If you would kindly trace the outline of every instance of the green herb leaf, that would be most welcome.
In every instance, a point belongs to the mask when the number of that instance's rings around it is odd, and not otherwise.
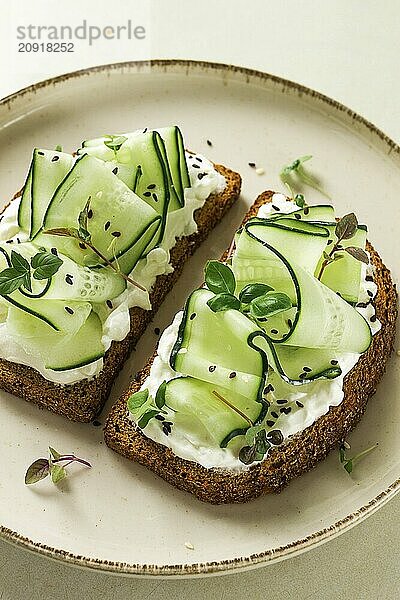
[[[357,230],[358,225],[357,216],[353,213],[349,213],[341,218],[337,223],[335,230],[335,233],[339,241],[352,238],[355,234]]]
[[[240,302],[234,295],[226,293],[219,293],[214,296],[207,301],[207,304],[213,312],[217,312],[224,311],[230,309],[234,309],[239,310],[240,306]]]
[[[61,152],[63,151],[63,147],[61,145],[57,144],[55,147],[55,151],[57,152]]]
[[[281,292],[269,292],[253,300],[250,305],[250,314],[257,319],[262,319],[279,313],[292,308],[292,303],[289,296]]]
[[[346,471],[350,474],[353,470],[353,459],[350,459],[345,462],[344,462],[343,466]]]
[[[344,463],[346,459],[346,450],[344,446],[342,444],[339,449],[339,459],[341,463]]]
[[[306,170],[303,166],[305,162],[310,160],[313,157],[310,155],[306,155],[297,159],[288,165],[284,166],[281,170],[280,177],[283,183],[290,189],[293,197],[293,191],[297,186],[298,182],[315,189],[329,198],[329,195],[321,188],[319,179]],[[301,197],[302,193],[297,195]]]
[[[34,279],[38,280],[49,279],[54,275],[55,275],[63,263],[59,256],[54,255],[51,253],[46,251],[44,252],[40,252],[33,256],[31,260],[31,265],[34,270],[33,275]]]
[[[239,452],[239,459],[242,463],[246,465],[250,464],[254,462],[256,458],[256,450],[254,445],[248,446],[248,445],[242,447]]]
[[[44,230],[43,233],[50,235],[53,235],[63,237],[72,237],[76,239],[79,239],[79,234],[78,229],[74,228],[53,228],[48,230]]]
[[[52,482],[55,484],[59,483],[62,480],[67,476],[66,468],[62,466],[57,464],[52,466],[50,471],[51,475]]]
[[[49,475],[50,469],[50,464],[48,460],[43,458],[37,460],[28,467],[25,477],[25,484],[30,485],[38,482],[45,478]]]
[[[12,249],[10,261],[11,259],[12,268],[14,268],[16,272],[23,276],[23,286],[30,291],[32,291],[31,285],[30,268],[28,261],[20,254]]]
[[[344,250],[354,258],[357,260],[366,264],[369,264],[369,258],[366,252],[362,249],[358,247],[349,246],[344,249]]]
[[[56,460],[60,458],[61,456],[61,454],[53,448],[50,445],[49,448],[49,452],[54,460]]]
[[[272,287],[266,284],[260,283],[253,283],[245,286],[241,291],[239,295],[239,299],[243,304],[247,304],[251,302],[256,298],[265,294],[270,291],[274,291]]]
[[[148,410],[150,411],[145,412],[138,422],[138,426],[142,429],[143,429],[148,425],[149,421],[157,415],[159,414],[159,410]]]
[[[271,446],[271,445],[267,439],[266,433],[266,429],[262,429],[257,432],[254,442],[255,445],[257,454],[259,454],[263,457]]]
[[[166,381],[163,381],[159,387],[156,393],[155,399],[155,403],[157,407],[157,408],[162,409],[165,404],[165,395],[166,391],[167,383]]]
[[[301,208],[303,208],[307,205],[306,204],[305,198],[303,194],[296,194],[294,198],[294,200],[297,206]]]
[[[134,412],[144,404],[148,399],[149,393],[147,389],[144,389],[144,390],[136,392],[129,397],[127,401],[127,405],[129,412]]]
[[[281,178],[285,176],[289,175],[293,172],[297,172],[298,171],[300,166],[305,162],[311,159],[312,159],[312,155],[305,155],[295,160],[291,163],[283,167],[281,171]]]
[[[26,274],[21,274],[13,268],[5,268],[0,274],[0,295],[6,295],[10,294],[21,287],[25,282]]]
[[[118,135],[120,136],[111,135],[110,134],[104,142],[105,146],[109,148],[115,152],[118,151],[128,138],[124,136]]]
[[[236,286],[234,274],[230,267],[218,261],[213,260],[207,262],[205,270],[205,280],[208,288],[216,294],[223,293],[234,294],[235,288]]]

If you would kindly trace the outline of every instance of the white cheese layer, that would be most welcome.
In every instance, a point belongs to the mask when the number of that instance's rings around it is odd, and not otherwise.
[[[197,225],[194,219],[194,212],[203,205],[210,194],[222,192],[226,185],[225,178],[215,170],[213,164],[206,158],[201,155],[187,153],[187,161],[191,187],[185,189],[185,206],[168,214],[164,236],[160,246],[151,250],[147,256],[139,261],[129,276],[147,289],[147,293],[130,284],[122,294],[111,301],[113,306],[104,320],[102,341],[106,351],[113,341],[122,341],[130,331],[130,320],[129,309],[136,306],[149,310],[151,306],[149,299],[149,292],[153,286],[158,275],[170,273],[173,269],[170,264],[170,251],[174,246],[178,238],[190,235],[197,231]],[[43,377],[55,383],[70,384],[98,375],[103,367],[103,358],[88,365],[66,371],[55,371],[46,369],[41,358],[27,354],[15,338],[7,331],[6,312],[0,316],[0,357],[13,362],[30,366],[40,372]],[[15,199],[5,210],[0,218],[0,241],[24,239],[19,229],[17,221],[20,199]],[[197,177],[201,173],[201,178]]]
[[[356,364],[361,355],[354,353],[345,353],[337,357],[343,373],[333,380],[321,379],[299,387],[284,383],[280,386],[280,394],[276,391],[269,393],[268,398],[270,406],[265,422],[269,419],[268,415],[273,411],[279,414],[272,428],[266,426],[266,430],[280,429],[285,439],[304,430],[329,411],[329,407],[339,405],[344,397],[343,382],[346,375]],[[207,468],[219,468],[239,471],[251,468],[238,460],[238,452],[243,443],[243,438],[238,437],[230,443],[228,448],[219,448],[207,436],[206,432],[199,432],[194,436],[192,431],[185,431],[183,426],[172,427],[171,433],[167,437],[163,432],[159,421],[152,419],[146,427],[144,432],[147,437],[170,448],[177,456],[197,463]],[[169,364],[169,358],[178,335],[179,326],[184,313],[180,311],[176,315],[171,325],[165,329],[159,341],[158,350],[149,375],[142,387],[147,389],[153,398],[161,383],[183,375],[172,370]],[[372,265],[363,265],[362,278],[359,302],[369,302],[368,290],[375,296],[377,292],[377,285],[372,281],[366,280],[366,276],[373,275]],[[374,307],[370,302],[366,308],[357,307],[358,311],[366,317],[374,336],[382,326],[378,320],[371,322],[370,317],[376,313]],[[274,194],[273,204],[286,214],[293,211],[293,205],[283,194]],[[271,202],[259,208],[258,216],[265,217],[274,212]],[[286,399],[285,407],[290,407],[290,414],[280,413],[282,406],[276,401]],[[176,420],[176,416],[171,413],[170,417]]]

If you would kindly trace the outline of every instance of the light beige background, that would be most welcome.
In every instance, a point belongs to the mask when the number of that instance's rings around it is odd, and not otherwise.
[[[346,104],[372,121],[400,143],[400,85],[398,76],[400,49],[400,4],[395,0],[384,0],[380,3],[370,0],[332,0],[328,2],[309,0],[263,0],[192,0],[184,2],[177,0],[114,0],[110,2],[69,0],[65,5],[55,0],[20,1],[18,6],[10,6],[8,0],[0,0],[2,15],[0,23],[0,97],[38,80],[77,68],[114,61],[144,58],[190,58],[232,63],[260,69],[292,79],[323,92]],[[282,563],[242,574],[188,581],[173,581],[128,579],[73,569],[0,542],[0,600],[107,599],[213,599],[244,598],[253,600],[271,598],[372,600],[397,598],[400,594],[400,498],[395,498],[379,512],[357,527],[339,538],[306,554]],[[92,47],[80,44],[75,54],[68,57],[17,55],[15,27],[20,24],[77,24],[84,18],[100,25],[124,23],[128,18],[147,26],[148,36],[144,42],[104,42]]]

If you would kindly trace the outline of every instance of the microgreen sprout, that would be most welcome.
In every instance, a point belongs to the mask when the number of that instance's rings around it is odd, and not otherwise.
[[[92,466],[89,462],[72,454],[62,454],[60,453],[50,446],[48,458],[40,458],[33,462],[28,468],[25,475],[25,484],[30,485],[34,484],[44,479],[49,476],[55,485],[67,477],[67,467],[73,463],[77,463],[89,468]]]

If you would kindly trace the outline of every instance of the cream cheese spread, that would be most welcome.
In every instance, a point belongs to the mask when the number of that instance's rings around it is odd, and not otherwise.
[[[226,180],[214,167],[212,163],[202,155],[187,153],[186,155],[191,187],[184,190],[185,202],[183,207],[168,214],[162,244],[150,251],[146,257],[140,260],[130,274],[131,278],[147,289],[147,293],[128,283],[127,287],[123,293],[112,300],[113,307],[103,319],[103,330],[102,343],[107,351],[113,341],[122,341],[130,331],[130,320],[129,309],[137,306],[147,310],[151,308],[149,293],[155,282],[158,275],[170,273],[173,269],[170,264],[170,251],[174,246],[178,238],[190,235],[197,231],[197,225],[194,219],[194,212],[203,205],[210,194],[222,192],[226,185]],[[7,360],[32,367],[41,373],[46,379],[58,384],[72,384],[84,379],[91,378],[99,374],[103,367],[103,358],[85,366],[65,371],[54,371],[46,369],[41,358],[27,354],[15,338],[8,332],[6,320],[7,312],[0,314],[0,356]],[[20,199],[14,199],[0,216],[0,241],[12,240],[26,241],[18,226],[18,212]]]
[[[281,383],[274,392],[267,394],[270,405],[264,424],[270,419],[269,415],[273,412],[279,415],[271,429],[266,424],[266,430],[280,429],[285,439],[302,431],[328,412],[330,407],[339,405],[344,397],[343,386],[344,378],[357,362],[361,355],[354,353],[346,353],[337,357],[343,373],[335,379],[321,379],[298,387],[287,384],[279,378]],[[164,434],[159,421],[151,420],[145,430],[145,435],[153,440],[170,448],[177,456],[197,463],[207,468],[218,468],[239,471],[248,469],[252,465],[244,465],[238,458],[238,452],[243,443],[243,438],[238,437],[231,442],[228,448],[218,448],[204,430],[194,432],[183,423],[179,423],[178,415],[171,412],[169,416],[174,418],[175,425],[168,436]],[[161,382],[184,376],[171,369],[169,362],[170,355],[177,338],[179,327],[183,317],[183,310],[176,314],[171,326],[167,327],[160,338],[156,357],[152,365],[150,372],[141,389],[147,388],[153,399]],[[382,328],[379,320],[369,320],[375,313],[375,308],[369,301],[377,294],[377,287],[370,277],[373,273],[372,265],[363,265],[359,303],[369,303],[366,307],[355,307],[369,323],[373,335]],[[275,211],[271,204],[279,208],[279,212],[287,214],[293,211],[293,202],[288,201],[283,194],[274,194],[272,203],[267,203],[260,207],[258,216],[265,218]],[[278,401],[286,398],[285,407],[288,414],[279,412],[282,406]]]

